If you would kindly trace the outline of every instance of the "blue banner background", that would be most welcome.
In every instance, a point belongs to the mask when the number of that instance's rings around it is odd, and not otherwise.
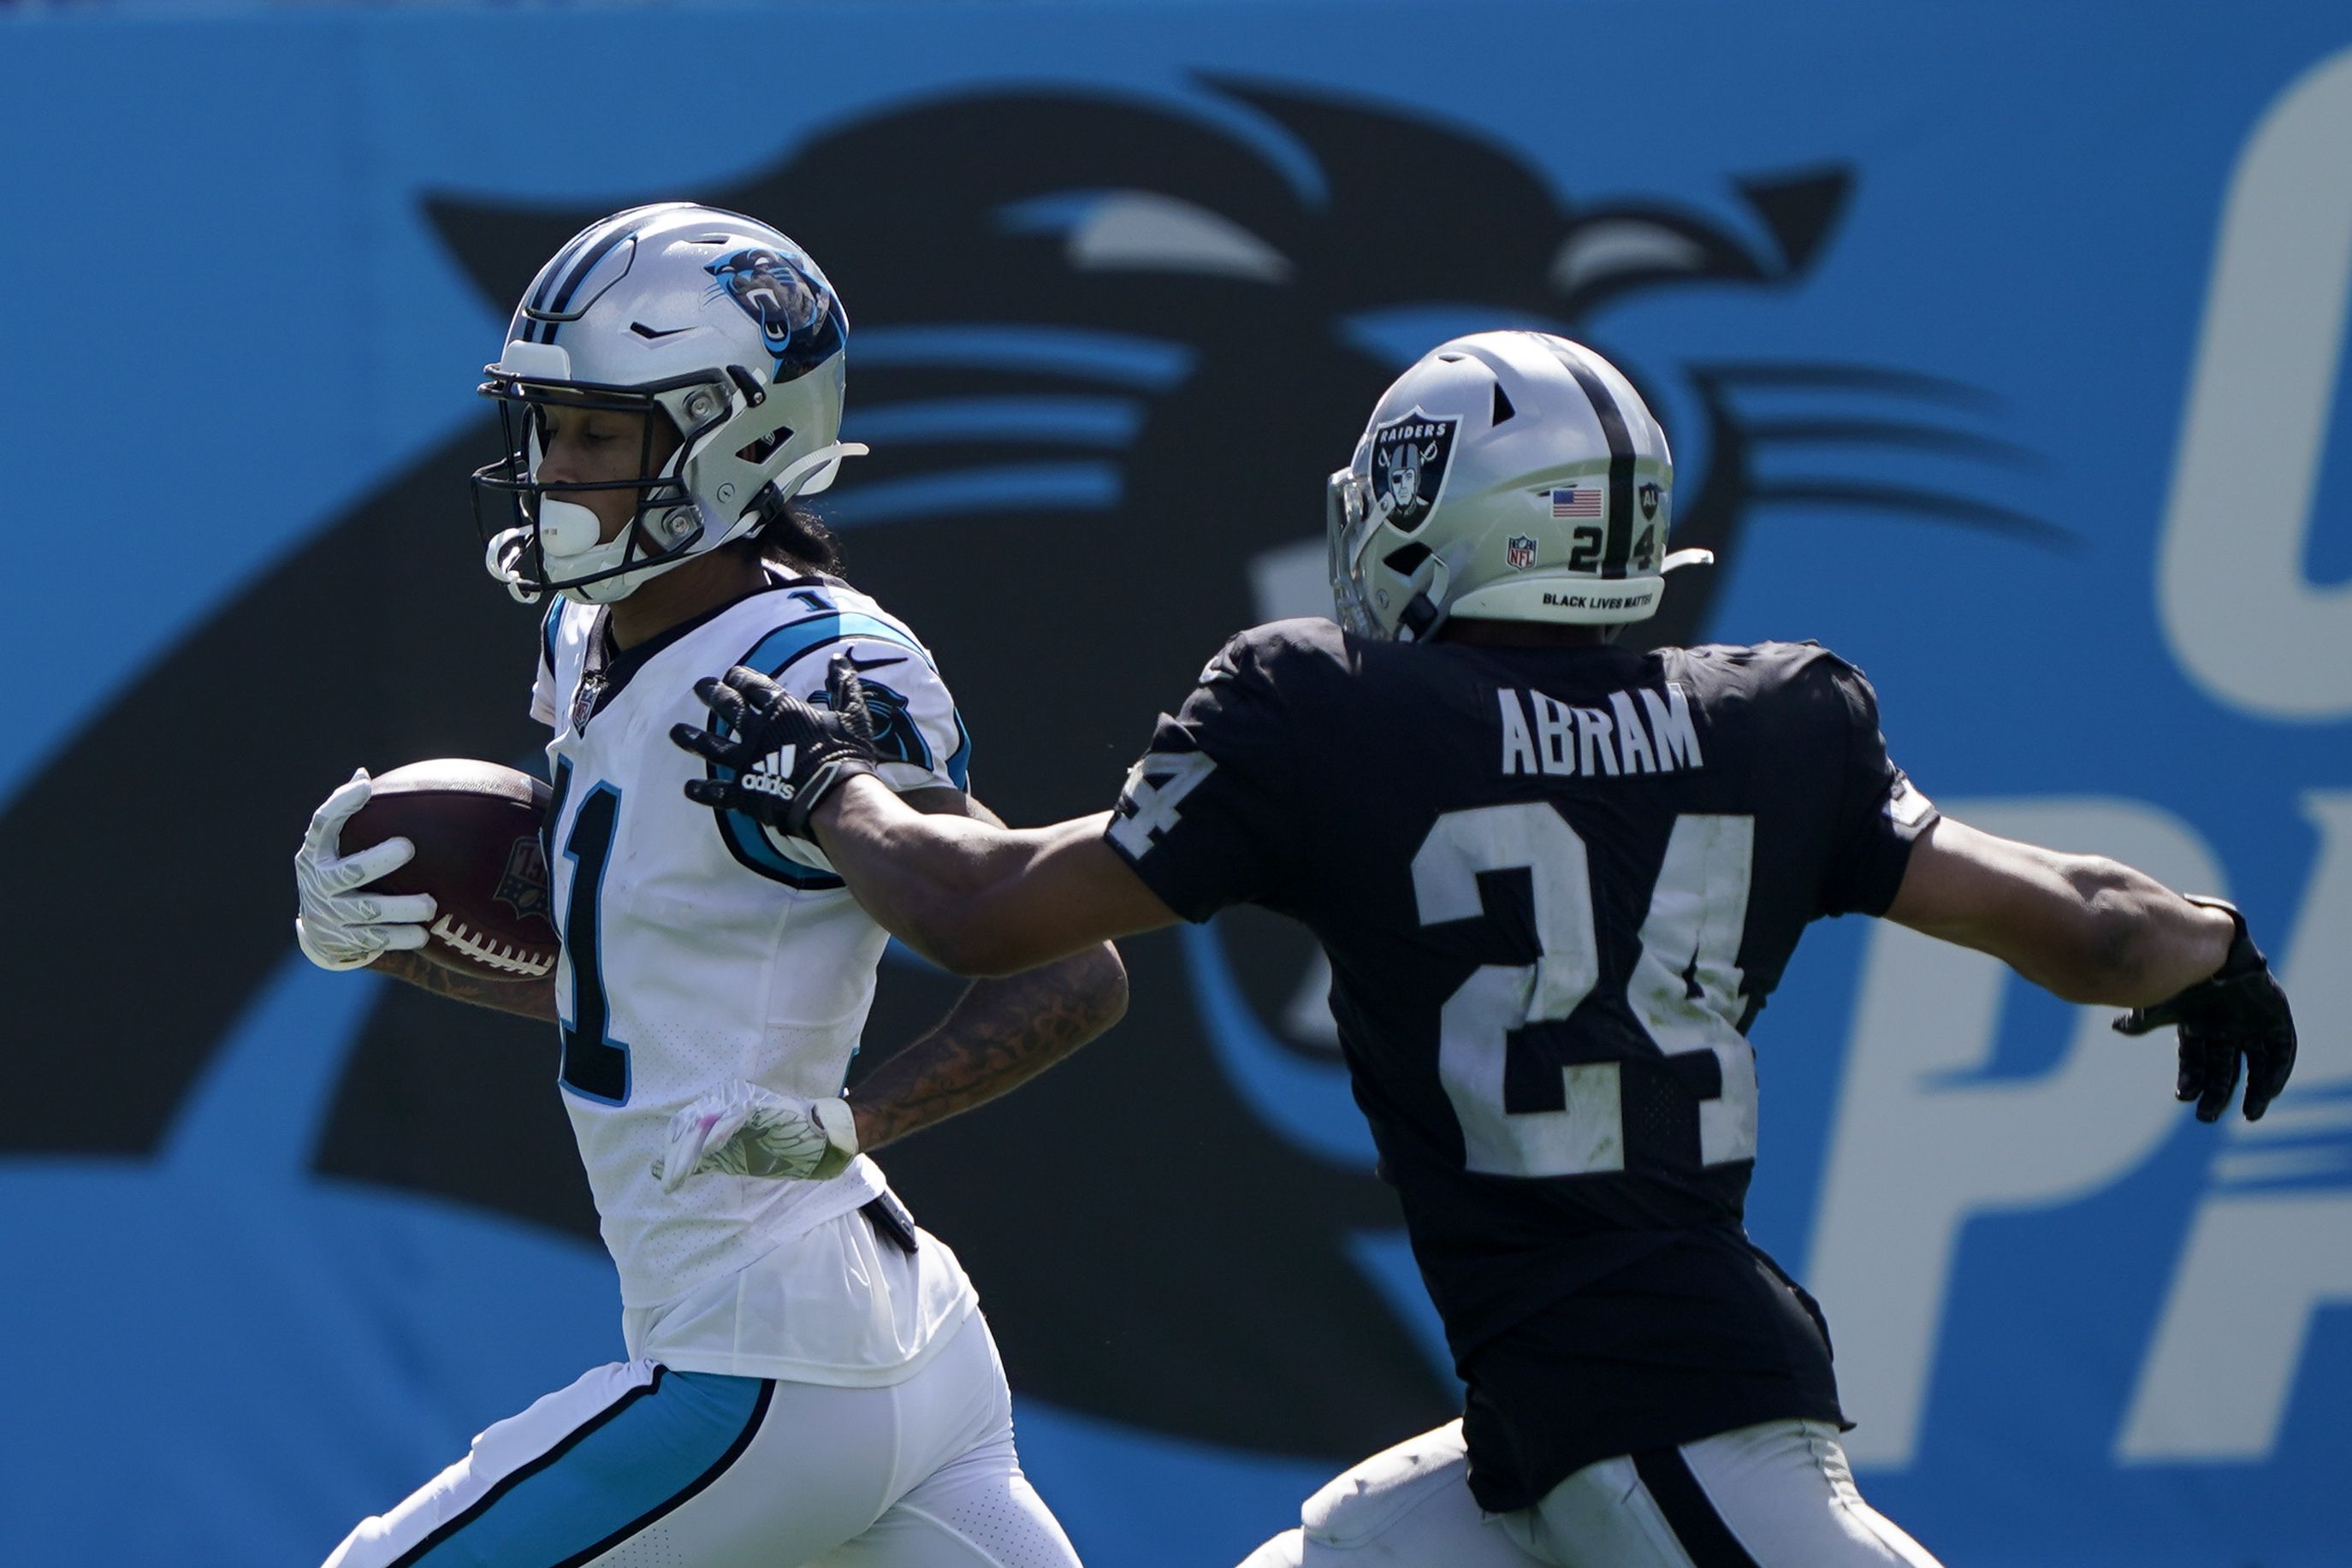
[[[0,623],[0,800],[26,789],[109,706],[128,702],[121,761],[156,778],[154,818],[89,829],[152,840],[144,899],[184,900],[188,942],[205,941],[205,891],[173,879],[173,769],[239,759],[141,756],[133,718],[142,674],[236,592],[427,451],[484,421],[470,389],[502,326],[425,215],[426,194],[591,211],[744,183],[824,131],[941,95],[1059,88],[1129,96],[1245,137],[1311,190],[1313,159],[1205,78],[1227,76],[1409,111],[1507,145],[1569,204],[1658,204],[1759,239],[1736,181],[1831,164],[1852,171],[1849,204],[1810,271],[1769,290],[1701,284],[1599,307],[1579,330],[1645,375],[1689,485],[1715,459],[1698,368],[1828,361],[1937,378],[1948,392],[1832,406],[1805,388],[1725,382],[1758,446],[1745,533],[1723,561],[1711,638],[1818,637],[1870,670],[1896,758],[1938,799],[2210,867],[2246,909],[2304,1003],[2307,1119],[2266,1142],[2171,1117],[2069,1167],[2074,1128],[2100,1148],[2104,1072],[2161,1103],[2165,1053],[2074,1042],[2073,1010],[2009,987],[1971,1050],[1905,1076],[1903,1034],[1864,1028],[1872,977],[1905,977],[1922,1031],[1983,988],[1854,924],[1818,931],[1758,1030],[1767,1110],[1751,1228],[1822,1291],[1839,1339],[1864,1493],[1953,1565],[2352,1563],[2334,1495],[2352,1414],[2352,1060],[2329,1009],[2352,921],[2352,615],[2309,637],[2262,584],[2210,584],[2314,696],[2295,714],[2232,689],[2161,595],[2168,515],[2229,191],[2252,137],[2296,87],[2345,66],[2352,22],[2333,4],[2206,6],[2049,7],[1202,5],[257,10],[0,14],[0,298],[13,301],[0,417],[11,459],[16,612]],[[0,1148],[0,1333],[19,1349],[0,1501],[26,1563],[302,1563],[458,1453],[470,1432],[619,1352],[610,1270],[593,1246],[500,1216],[313,1174],[308,1152],[373,984],[316,975],[288,962],[223,1041],[159,1147],[141,1159]],[[1210,1445],[1029,1399],[1020,1406],[1024,1460],[1092,1563],[1174,1565],[1237,1559],[1345,1459]],[[2324,608],[2352,581],[2352,418],[2328,385],[2298,590]],[[2162,1354],[2166,1326],[2203,1310],[2280,1352],[2217,1344],[2212,1442],[2145,1412],[2197,1363]],[[1840,1195],[1915,1183],[1953,1226],[1943,1285],[1894,1254],[1872,1271],[1872,1220]],[[1352,340],[1396,364],[1495,312],[1430,277],[1423,304],[1351,321]],[[1354,1114],[1328,1082],[1255,1098],[1243,1046],[1227,1050],[1240,1094],[1300,1148],[1346,1149]],[[2049,526],[2001,531],[1827,497],[1833,485],[1926,487]],[[1958,1166],[1874,1171],[1870,1128],[1910,1116],[1921,1147],[2005,1126]],[[1035,593],[1159,590],[1155,539],[1061,583],[1049,562]],[[1297,506],[1264,520],[1268,552],[1319,532],[1313,462],[1283,480]],[[16,1059],[40,1102],[44,1052],[71,1019],[19,1016]],[[1874,445],[1853,424],[1933,413],[1948,440]],[[2345,192],[2321,186],[2284,250],[2318,252]],[[1910,1404],[1857,1386],[1857,1358],[1917,1374]],[[471,549],[459,474],[441,528],[415,551]],[[393,663],[401,648],[287,648],[286,659]],[[1212,1032],[1218,965],[1196,936],[1186,948]],[[2268,538],[2305,523],[2253,504],[2229,527]],[[1134,732],[1173,691],[1129,695]],[[1925,1313],[1925,1359],[1891,1328]],[[1253,1368],[1202,1367],[1247,1397]],[[2284,1401],[2267,1426],[2242,1385]],[[1395,190],[1400,228],[1430,193]]]

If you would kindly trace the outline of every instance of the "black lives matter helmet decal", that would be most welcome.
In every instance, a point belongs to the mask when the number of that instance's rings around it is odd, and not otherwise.
[[[1370,478],[1374,510],[1385,508],[1392,526],[1408,533],[1423,524],[1441,494],[1460,420],[1430,416],[1417,407],[1400,418],[1376,426],[1371,437]]]

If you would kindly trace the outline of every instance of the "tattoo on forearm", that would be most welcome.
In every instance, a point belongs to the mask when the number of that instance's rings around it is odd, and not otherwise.
[[[974,983],[939,1026],[884,1062],[851,1096],[862,1147],[871,1150],[952,1116],[1003,1093],[1059,1061],[1108,1029],[1125,1011],[1125,969],[1108,945],[1017,976]]]
[[[415,952],[389,951],[369,967],[373,972],[388,975],[437,996],[542,1021],[554,1021],[557,1018],[551,980],[506,981],[481,977],[424,959]]]

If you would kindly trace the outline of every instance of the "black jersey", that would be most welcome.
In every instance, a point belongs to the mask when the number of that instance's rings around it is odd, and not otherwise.
[[[1859,672],[1813,643],[1630,652],[1607,645],[1514,648],[1360,642],[1322,621],[1290,621],[1254,629],[1228,643],[1131,773],[1106,836],[1158,895],[1187,920],[1248,901],[1301,919],[1328,952],[1341,1049],[1465,1384],[1474,1491],[1489,1510],[1525,1506],[1582,1463],[1789,1416],[1841,1420],[1818,1312],[1747,1239],[1741,1222],[1756,1146],[1756,1075],[1744,1030],[1777,983],[1805,925],[1818,916],[1885,910],[1932,809],[1886,758],[1871,687]]]

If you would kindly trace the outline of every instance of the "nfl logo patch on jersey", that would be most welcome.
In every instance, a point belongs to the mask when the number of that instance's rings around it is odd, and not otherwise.
[[[551,888],[542,845],[536,836],[516,841],[494,896],[521,918],[536,915],[548,918],[551,906]]]
[[[1510,536],[1507,541],[1507,563],[1513,570],[1524,570],[1536,565],[1538,551],[1538,540],[1528,536]]]

